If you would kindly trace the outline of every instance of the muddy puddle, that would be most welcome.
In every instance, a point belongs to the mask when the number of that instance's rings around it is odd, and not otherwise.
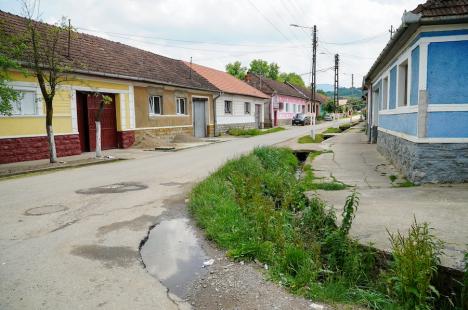
[[[142,247],[140,252],[144,263],[148,272],[162,282],[162,284],[168,288],[170,292],[183,299],[187,294],[191,284],[198,278],[208,270],[202,268],[204,262],[210,259],[203,250],[200,243],[195,234],[194,229],[190,226],[188,218],[178,218],[163,221],[152,229],[145,244]]]

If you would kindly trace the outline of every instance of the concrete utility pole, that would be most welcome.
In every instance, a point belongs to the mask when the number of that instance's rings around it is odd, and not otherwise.
[[[335,111],[334,111],[336,114],[336,109],[339,104],[339,56],[337,53],[335,56],[335,65],[334,69],[335,71],[334,90],[334,99],[333,99]]]
[[[315,108],[315,103],[316,83],[316,61],[317,41],[317,28],[315,24],[312,31],[313,32],[312,45],[312,68],[311,89],[311,102],[314,106]],[[316,112],[314,107],[314,112],[317,113],[317,110]]]

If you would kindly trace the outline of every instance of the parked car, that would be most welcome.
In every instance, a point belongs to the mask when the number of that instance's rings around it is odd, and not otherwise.
[[[310,125],[311,123],[311,117],[309,116],[307,116],[303,113],[299,113],[294,116],[292,121],[292,125],[302,125],[302,126],[306,125]]]
[[[324,120],[327,121],[332,121],[333,119],[332,115],[331,114],[327,114],[324,116]]]

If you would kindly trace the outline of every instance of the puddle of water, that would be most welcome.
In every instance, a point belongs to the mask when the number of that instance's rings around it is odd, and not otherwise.
[[[183,299],[186,295],[190,284],[201,274],[207,272],[202,267],[204,261],[208,259],[196,237],[193,229],[189,224],[188,218],[179,218],[161,222],[152,229],[146,242],[141,249],[141,253],[142,259],[149,273],[158,279],[174,294]]]

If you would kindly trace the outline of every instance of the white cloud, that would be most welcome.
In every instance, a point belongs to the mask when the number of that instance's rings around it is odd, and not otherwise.
[[[122,0],[60,0],[41,0],[42,19],[48,22],[60,20],[63,15],[69,17],[75,27],[94,30],[92,34],[98,35],[145,49],[170,57],[187,60],[192,56],[195,62],[221,69],[229,62],[240,60],[246,65],[254,58],[261,58],[279,63],[282,71],[293,71],[301,74],[310,71],[310,37],[309,32],[290,27],[290,23],[305,25],[317,24],[319,41],[318,69],[333,66],[333,54],[339,53],[341,60],[341,85],[349,86],[351,82],[351,73],[355,73],[355,84],[360,85],[363,76],[368,70],[388,40],[390,25],[396,26],[400,24],[403,11],[414,9],[421,0],[246,0],[142,0],[138,1]],[[17,14],[21,12],[19,2],[0,0],[0,8]],[[317,83],[333,83],[333,71],[318,73]],[[329,43],[350,42],[376,36],[373,40],[364,40],[358,44],[338,45]],[[191,41],[212,42],[209,44],[170,41],[157,38],[166,38]],[[109,32],[127,34],[118,35]],[[273,25],[266,21],[265,16]]]

